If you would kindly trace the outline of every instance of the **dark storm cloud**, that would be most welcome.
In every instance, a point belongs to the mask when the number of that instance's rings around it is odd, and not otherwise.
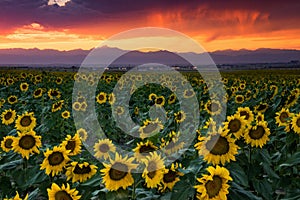
[[[262,20],[263,16],[267,16],[269,24],[265,29],[273,30],[299,28],[300,11],[300,1],[207,1],[201,1],[197,0],[183,1],[166,0],[162,1],[122,0],[72,0],[61,7],[55,5],[47,6],[48,0],[20,0],[16,1],[10,0],[2,0],[0,3],[1,12],[0,13],[0,29],[5,32],[24,25],[36,22],[48,27],[57,28],[70,28],[88,23],[95,23],[99,24],[116,23],[133,23],[136,21],[142,22],[148,20],[147,16],[157,12],[164,18],[165,13],[180,12],[180,19],[187,22],[192,21],[192,25],[214,23],[209,26],[227,26],[233,23],[240,23],[238,18],[231,17],[233,20],[217,22],[218,18],[214,19],[210,12],[218,12],[238,10],[241,12],[254,11],[259,12],[254,20],[258,22]],[[176,24],[177,17],[173,22],[171,17],[171,23]],[[189,27],[192,29],[197,27]]]

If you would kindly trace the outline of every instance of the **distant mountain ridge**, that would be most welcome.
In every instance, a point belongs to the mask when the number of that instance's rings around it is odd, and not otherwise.
[[[66,51],[62,51],[51,49],[40,50],[36,48],[30,49],[14,48],[16,49],[0,49],[0,65],[19,64],[29,65],[32,64],[69,64],[80,65],[86,57],[92,50],[87,50],[77,49]],[[278,49],[260,48],[262,49],[250,50],[245,49],[235,50],[220,50],[212,52],[208,52],[209,54],[216,64],[230,64],[263,63],[289,62],[293,60],[300,60],[300,50],[284,49]],[[129,51],[105,46],[100,48],[99,48],[97,52],[102,58],[111,59],[115,57],[115,55],[126,54],[115,61],[115,64],[139,64],[148,63],[154,61],[165,64],[182,64],[187,62],[185,60],[173,53],[166,51],[143,52],[137,51]],[[183,56],[192,62],[200,59],[205,56],[205,53],[199,53],[188,52],[186,53],[178,53],[178,55]]]

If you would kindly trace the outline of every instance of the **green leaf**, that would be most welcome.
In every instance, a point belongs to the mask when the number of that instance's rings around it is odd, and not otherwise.
[[[171,198],[172,192],[169,192],[160,197],[160,200],[170,200]]]
[[[128,190],[119,189],[118,191],[108,192],[106,195],[106,199],[109,200],[128,199]]]
[[[195,194],[195,190],[191,184],[186,182],[188,181],[183,181],[183,180],[179,182],[174,186],[173,191],[171,196],[171,200],[185,199],[189,199],[189,198],[194,196]]]
[[[297,152],[294,154],[283,163],[279,165],[279,168],[286,167],[290,167],[296,165],[300,163],[300,152]]]
[[[30,192],[29,197],[28,195],[28,200],[36,200],[39,193],[39,188],[36,188],[34,191]]]
[[[242,187],[237,184],[238,183],[232,182],[232,187],[229,188],[230,192],[229,195],[229,197],[232,197],[228,199],[235,199],[233,200],[237,199],[250,200],[262,200],[262,198],[258,197],[255,195],[250,191],[246,190]]]
[[[265,172],[267,173],[269,177],[279,179],[281,178],[274,172],[270,166],[265,163],[262,164],[262,165],[264,169]]]
[[[261,195],[266,199],[271,199],[273,191],[272,193],[272,187],[270,183],[265,179],[262,180],[254,180],[253,182],[253,186],[256,191],[257,192]]]
[[[28,184],[31,185],[40,183],[46,180],[47,178],[48,180],[48,176],[44,173],[44,171],[39,170],[39,166],[38,166],[34,168],[32,168],[29,170],[28,171]]]
[[[230,163],[230,165],[228,165],[228,169],[230,172],[230,176],[234,179],[232,180],[246,187],[248,187],[248,178],[244,170],[239,164],[235,163]]]
[[[155,194],[153,191],[154,190],[151,190],[143,188],[136,188],[135,192],[136,196],[136,199],[150,200],[157,199],[161,196]]]
[[[299,200],[300,199],[300,195],[299,195],[292,197],[288,198],[284,198],[280,200]]]
[[[261,151],[259,151],[259,153],[263,160],[264,162],[265,160],[266,164],[271,165],[271,158],[268,151],[265,149],[261,149]]]
[[[80,186],[87,187],[95,187],[99,186],[99,185],[101,181],[101,176],[98,174],[95,175],[90,179],[81,184]]]
[[[15,168],[19,165],[22,164],[23,160],[24,159],[18,159],[20,160],[16,160],[8,162],[4,164],[0,165],[0,170],[10,170]]]
[[[1,190],[0,188],[1,193],[5,194],[9,194],[7,193],[11,192],[12,189],[11,182],[10,178],[7,176],[5,176],[1,175],[0,178],[0,186]],[[0,197],[1,199],[1,195],[0,193]]]

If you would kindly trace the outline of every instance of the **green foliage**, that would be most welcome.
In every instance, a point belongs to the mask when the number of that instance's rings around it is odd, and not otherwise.
[[[162,192],[157,189],[146,188],[145,183],[140,174],[133,174],[135,181],[134,185],[129,187],[125,190],[108,191],[105,187],[99,170],[103,169],[103,164],[96,160],[88,149],[94,148],[85,142],[81,154],[71,158],[75,161],[86,161],[97,166],[98,170],[94,176],[83,183],[67,181],[64,172],[54,177],[46,175],[44,170],[40,170],[40,166],[44,158],[43,152],[60,144],[69,135],[75,135],[76,129],[73,118],[73,114],[84,116],[80,125],[99,123],[106,137],[112,140],[114,144],[131,152],[142,139],[133,136],[139,133],[139,127],[143,125],[145,121],[158,117],[162,122],[164,129],[148,139],[159,148],[164,143],[161,141],[170,139],[168,135],[172,130],[178,131],[179,124],[175,121],[175,113],[180,112],[182,102],[177,98],[172,104],[167,101],[173,93],[169,87],[153,83],[149,83],[137,88],[126,88],[132,92],[128,102],[121,96],[116,106],[128,103],[127,109],[132,120],[136,123],[136,127],[130,128],[128,123],[116,120],[112,114],[112,105],[107,101],[102,104],[95,103],[95,96],[100,92],[104,92],[109,96],[119,84],[121,73],[107,73],[99,81],[95,75],[93,83],[81,77],[79,81],[85,89],[88,84],[96,84],[96,95],[87,90],[86,102],[89,107],[94,100],[96,113],[96,120],[93,114],[82,111],[74,111],[72,107],[74,100],[72,96],[74,86],[74,73],[66,72],[14,71],[0,71],[0,99],[4,99],[5,103],[0,103],[1,113],[8,109],[14,109],[19,116],[26,111],[33,112],[37,120],[37,125],[34,129],[38,135],[42,136],[42,146],[39,154],[32,155],[29,160],[24,159],[18,154],[13,151],[5,152],[0,150],[0,199],[13,197],[17,190],[23,199],[28,193],[28,200],[41,199],[48,199],[47,190],[54,183],[61,184],[68,183],[82,195],[81,199],[143,199],[147,200],[156,199],[168,200],[179,199],[196,199],[196,192],[197,178],[201,178],[203,174],[207,173],[206,168],[211,165],[206,163],[194,147],[197,140],[196,129],[200,130],[202,136],[207,135],[204,127],[210,116],[205,106],[211,97],[201,76],[192,72],[182,73],[193,88],[199,104],[199,128],[187,124],[182,133],[183,142],[187,140],[188,134],[196,134],[191,144],[180,151],[184,153],[175,161],[183,165],[179,170],[183,175],[175,185],[172,191],[168,189]],[[299,72],[264,71],[264,73],[252,72],[240,72],[222,73],[222,77],[229,80],[224,86],[228,96],[226,115],[233,115],[239,107],[249,107],[253,112],[259,103],[267,103],[268,107],[264,114],[264,118],[271,132],[270,139],[262,148],[251,147],[242,139],[235,142],[240,147],[235,162],[226,163],[225,167],[229,170],[233,181],[229,181],[229,190],[228,199],[270,200],[274,199],[291,200],[300,199],[300,154],[299,135],[292,128],[289,132],[283,127],[279,127],[275,121],[276,113],[287,106],[286,103],[292,91],[299,88]],[[0,142],[6,136],[17,136],[17,131],[14,123],[9,125],[0,124]],[[154,107],[155,101],[148,99],[151,93],[164,97],[166,103],[160,107]],[[51,89],[57,89],[61,92],[61,98],[52,100],[47,93]],[[59,100],[64,100],[62,108],[56,112],[52,112],[52,105]],[[290,111],[295,114],[300,112],[299,97],[296,104],[288,107]],[[16,104],[7,103],[9,95],[15,95],[19,98]],[[39,88],[43,88],[42,96],[34,99],[33,92]],[[25,92],[20,91],[20,84],[24,82],[29,83],[29,89]],[[245,101],[241,103],[234,102],[237,94],[245,96]],[[69,119],[64,119],[61,115],[63,111],[68,111],[72,114]],[[269,89],[272,84],[278,87],[278,91],[274,96],[274,91]],[[42,82],[37,82],[34,78],[39,74],[42,78]],[[177,80],[172,81],[171,86],[183,84]],[[56,84],[57,77],[64,79],[62,84]],[[14,80],[13,85],[6,84],[9,78]],[[168,77],[164,77],[165,85],[170,86],[168,81]],[[246,89],[238,89],[243,81]],[[190,116],[190,121],[194,122],[196,116]],[[25,78],[21,76],[22,72],[26,74]],[[95,130],[88,130],[89,134]],[[123,87],[129,87],[126,83]],[[129,129],[130,134],[125,133]]]

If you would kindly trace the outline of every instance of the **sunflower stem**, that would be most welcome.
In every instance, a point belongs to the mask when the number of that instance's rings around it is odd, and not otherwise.
[[[251,167],[252,160],[251,156],[252,152],[252,148],[250,144],[249,147],[249,153],[248,160],[249,158],[248,163],[249,163],[248,168],[248,180],[250,180],[250,170],[252,166]]]
[[[133,200],[136,199],[136,195],[135,191],[137,187],[143,180],[139,180],[136,184],[135,179],[134,181],[132,193],[131,199]]]
[[[23,158],[23,169],[25,173],[25,177],[27,177],[27,174],[28,162],[27,158]]]
[[[50,182],[51,183],[53,183],[53,178],[52,174],[49,174]]]
[[[249,144],[249,163],[251,166],[251,160],[252,162],[251,156],[252,152],[252,148]]]
[[[27,158],[23,158],[23,168],[25,171],[25,173],[28,165],[28,161]]]
[[[135,183],[135,179],[134,181],[132,193],[131,199],[134,200],[135,198],[135,188],[136,190]]]

